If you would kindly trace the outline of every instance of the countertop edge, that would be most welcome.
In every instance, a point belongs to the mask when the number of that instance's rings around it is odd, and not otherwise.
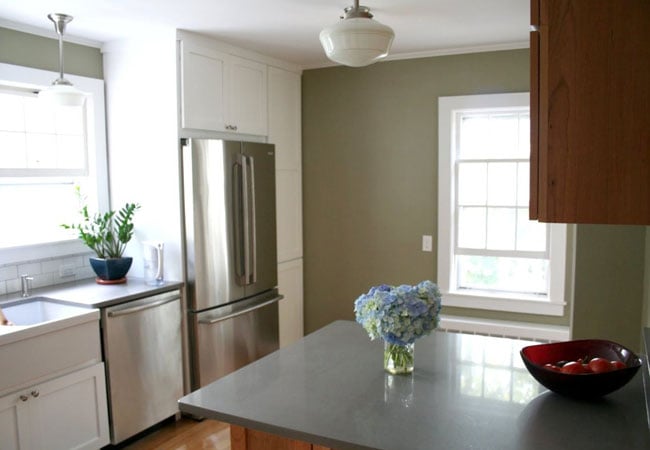
[[[181,281],[167,281],[161,285],[153,286],[145,284],[142,278],[128,278],[126,283],[115,285],[98,285],[93,278],[33,289],[30,296],[23,298],[19,292],[0,296],[0,307],[7,303],[34,297],[47,297],[60,303],[89,308],[102,308],[178,289],[182,289],[185,284]],[[83,300],[78,299],[83,296]]]
[[[326,438],[319,435],[279,426],[247,419],[225,413],[221,413],[194,405],[183,401],[184,397],[178,402],[180,412],[197,417],[201,417],[216,420],[230,424],[252,429],[287,438],[327,447],[338,450],[377,450],[371,447],[356,445],[347,442]]]

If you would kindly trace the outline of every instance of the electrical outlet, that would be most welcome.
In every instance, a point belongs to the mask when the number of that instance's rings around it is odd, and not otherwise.
[[[423,235],[422,238],[422,251],[427,252],[432,252],[432,236],[430,235]]]
[[[71,264],[67,264],[69,265],[64,265],[60,266],[60,278],[71,277],[75,275],[74,271],[75,267],[75,266]]]

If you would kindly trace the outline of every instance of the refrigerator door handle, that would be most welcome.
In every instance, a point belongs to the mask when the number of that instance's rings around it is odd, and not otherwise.
[[[234,239],[235,274],[237,279],[238,284],[242,286],[246,284],[246,256],[245,245],[246,233],[244,199],[244,168],[243,161],[238,160],[233,165],[233,217]]]
[[[242,154],[242,189],[243,211],[243,239],[244,261],[244,280],[242,284],[246,285],[250,284],[251,262],[251,238],[250,240],[251,232],[251,220],[250,210],[251,206],[250,201],[250,196],[248,162],[248,157]]]
[[[284,298],[284,295],[279,295],[269,300],[265,301],[261,303],[238,310],[226,315],[210,319],[199,319],[198,322],[200,324],[205,324],[210,325],[242,315],[246,314],[253,311],[264,307],[277,302]]]
[[[247,274],[249,284],[257,282],[257,245],[256,234],[257,236],[256,223],[255,174],[254,157],[250,156],[245,156],[247,162],[250,169],[250,189],[248,190],[249,198],[249,240],[249,271]]]

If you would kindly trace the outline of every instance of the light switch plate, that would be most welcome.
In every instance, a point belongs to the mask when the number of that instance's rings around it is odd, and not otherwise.
[[[422,238],[422,251],[427,252],[432,252],[432,236],[430,235],[423,235]]]

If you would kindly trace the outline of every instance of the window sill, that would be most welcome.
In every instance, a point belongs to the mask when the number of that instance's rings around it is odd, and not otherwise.
[[[71,255],[91,253],[91,250],[83,244],[81,240],[77,239],[24,246],[5,248],[0,248],[0,267],[6,264],[18,264],[41,259],[63,257]]]
[[[553,302],[546,300],[535,299],[531,297],[514,297],[498,296],[488,293],[471,293],[456,291],[442,292],[443,300],[443,306],[512,312],[517,313],[557,316],[563,316],[566,303],[562,302]]]

